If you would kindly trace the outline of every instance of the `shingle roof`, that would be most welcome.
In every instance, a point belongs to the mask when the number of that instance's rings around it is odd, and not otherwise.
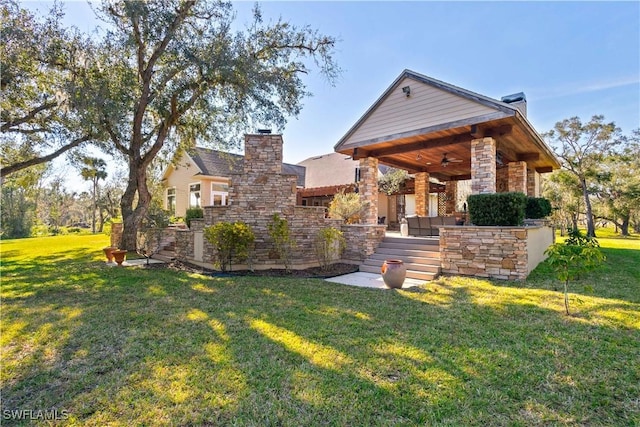
[[[229,177],[231,173],[238,173],[242,172],[244,156],[200,147],[196,147],[193,152],[188,153],[201,171],[203,175]],[[297,186],[304,187],[305,180],[305,167],[286,163],[282,164],[282,174],[297,175]]]

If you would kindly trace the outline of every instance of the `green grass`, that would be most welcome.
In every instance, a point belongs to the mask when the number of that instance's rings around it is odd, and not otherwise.
[[[443,278],[413,290],[387,291],[349,287],[316,280],[238,277],[216,278],[170,270],[106,267],[101,249],[108,244],[106,236],[60,236],[2,242],[2,415],[8,410],[64,410],[68,417],[61,425],[194,425],[293,426],[498,425],[520,426],[541,425],[640,426],[640,320],[639,269],[640,239],[599,239],[608,258],[606,267],[583,278],[572,289],[572,318],[563,314],[563,298],[543,264],[527,282],[495,282],[465,278]],[[581,291],[584,284],[594,284],[594,294]],[[20,424],[16,420],[2,419],[2,426]]]

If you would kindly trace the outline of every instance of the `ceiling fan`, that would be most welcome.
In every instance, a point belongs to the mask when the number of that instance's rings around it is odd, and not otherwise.
[[[441,161],[441,166],[443,167],[447,167],[449,163],[459,163],[463,161],[463,160],[458,159],[450,158],[447,157],[447,153],[444,153],[443,157]]]

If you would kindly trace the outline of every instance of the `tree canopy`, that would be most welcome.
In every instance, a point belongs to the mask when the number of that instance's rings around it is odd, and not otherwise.
[[[85,104],[95,119],[95,123],[108,137],[106,143],[127,161],[129,170],[127,186],[121,204],[124,226],[122,247],[135,250],[135,232],[149,205],[152,196],[147,181],[148,168],[162,151],[180,152],[199,143],[226,147],[239,145],[241,135],[259,126],[283,128],[288,117],[297,115],[300,111],[302,98],[308,95],[301,77],[315,65],[332,81],[340,71],[331,57],[336,40],[307,27],[299,28],[283,20],[272,23],[264,23],[259,8],[254,11],[252,22],[242,31],[234,31],[231,26],[235,16],[231,2],[162,0],[149,2],[131,1],[104,1],[99,9],[99,17],[111,25],[98,49],[93,51],[83,79],[93,95]]]
[[[595,180],[599,167],[606,156],[613,154],[623,141],[620,129],[613,122],[605,123],[603,115],[594,115],[589,122],[583,123],[577,116],[556,123],[554,128],[545,135],[556,154],[560,158],[563,167],[578,179],[585,205],[585,213],[587,224],[587,235],[595,238],[595,229],[593,211],[590,198],[590,186]]]
[[[51,9],[47,18],[38,18],[31,13],[19,7],[18,2],[3,0],[0,4],[0,67],[2,71],[0,81],[2,96],[0,100],[0,145],[2,149],[0,176],[4,177],[28,167],[47,162],[97,136],[83,109],[78,108],[78,102],[87,97],[78,79],[78,69],[83,67],[82,61],[88,48],[88,41],[75,31],[64,28],[61,22],[62,14],[60,6],[56,5]]]

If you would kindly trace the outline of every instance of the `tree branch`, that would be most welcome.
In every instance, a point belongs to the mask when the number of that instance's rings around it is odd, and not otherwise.
[[[0,168],[0,177],[4,177],[23,169],[50,161],[68,151],[91,139],[93,135],[85,135],[85,136],[75,139],[70,143],[62,147],[54,152],[44,156],[30,159],[26,161],[16,163],[11,165]]]

